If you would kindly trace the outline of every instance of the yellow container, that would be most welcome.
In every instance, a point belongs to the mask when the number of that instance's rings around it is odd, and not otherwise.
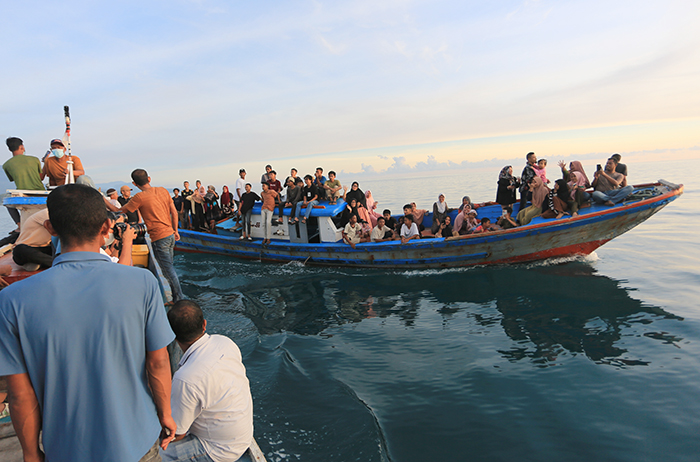
[[[132,245],[132,256],[133,266],[148,268],[148,246],[144,244],[140,245]]]

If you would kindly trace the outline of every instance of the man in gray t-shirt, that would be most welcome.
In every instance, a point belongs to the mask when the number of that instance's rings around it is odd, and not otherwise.
[[[613,157],[607,160],[604,170],[596,171],[595,178],[592,183],[595,190],[592,196],[594,202],[611,206],[616,204],[622,201],[633,192],[633,186],[628,186],[620,187],[625,179],[624,175],[615,171],[617,163]]]

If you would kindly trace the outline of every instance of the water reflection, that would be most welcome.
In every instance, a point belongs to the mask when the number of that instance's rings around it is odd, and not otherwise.
[[[632,297],[619,281],[599,275],[585,262],[571,262],[564,264],[471,269],[467,271],[400,273],[373,273],[336,275],[319,273],[299,274],[293,278],[278,278],[241,287],[243,310],[263,335],[284,331],[305,335],[326,335],[329,327],[350,323],[358,323],[365,319],[397,317],[406,327],[412,327],[423,312],[434,310],[441,315],[444,327],[448,327],[456,316],[467,316],[485,331],[500,329],[513,341],[510,348],[498,350],[503,357],[512,361],[527,359],[540,366],[553,365],[562,354],[583,354],[593,361],[620,366],[646,365],[643,359],[631,359],[620,341],[630,327],[641,326],[653,330],[658,320],[683,320],[659,307],[649,306]],[[682,339],[664,331],[643,333],[642,335],[666,343],[678,344]]]

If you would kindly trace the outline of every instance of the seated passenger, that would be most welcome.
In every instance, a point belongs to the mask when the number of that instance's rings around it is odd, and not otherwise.
[[[476,210],[472,210],[468,204],[463,204],[465,205],[455,219],[453,230],[453,236],[465,235],[470,234],[477,225],[476,218],[477,214]]]
[[[340,181],[336,179],[336,173],[333,171],[329,171],[329,179],[323,183],[323,188],[325,191],[330,205],[336,205],[337,201],[342,195],[341,191],[342,187]]]
[[[508,229],[513,228],[518,226],[515,220],[511,217],[512,211],[512,206],[508,206],[503,212],[502,216],[498,219],[497,224],[502,229]]]
[[[469,196],[464,196],[462,200],[462,204],[460,205],[459,209],[460,213],[466,205],[467,206],[470,208],[474,208],[470,198]]]
[[[361,242],[366,242],[367,238],[362,229],[362,225],[358,222],[357,215],[353,214],[350,217],[349,222],[345,226],[342,233],[343,241],[348,244],[353,248],[355,248],[355,245]]]
[[[616,153],[611,156],[617,163],[617,165],[615,169],[616,172],[621,174],[625,177],[623,181],[620,186],[623,187],[627,186],[627,178],[628,174],[626,165],[620,163],[621,159],[621,155]]]
[[[414,222],[413,216],[409,213],[403,217],[404,221],[400,231],[401,242],[404,244],[408,242],[413,239],[420,239],[420,233],[417,226]]]
[[[435,237],[445,237],[445,238],[453,236],[453,229],[451,225],[451,219],[448,214],[444,219],[439,225],[435,233]]]
[[[323,169],[320,167],[318,167],[315,172],[315,176],[313,180],[313,184],[317,189],[319,198],[318,199],[319,201],[327,199],[326,189],[324,187],[327,180],[325,176],[323,176]]]
[[[452,212],[454,209],[449,208],[445,200],[444,194],[439,194],[438,201],[434,203],[433,208],[432,222],[431,231],[434,235],[436,233],[443,223],[448,213]]]
[[[280,224],[283,220],[284,203],[282,199],[282,186],[280,182],[276,177],[276,171],[270,170],[268,173],[268,181],[269,189],[277,193],[274,203],[278,207],[279,215],[279,220]]]
[[[92,181],[88,178],[84,179],[88,182],[78,182],[79,177],[84,176],[85,170],[78,156],[66,156],[66,148],[62,140],[56,138],[50,142],[51,149],[43,159],[44,163],[41,175],[41,180],[47,177],[49,178],[49,186],[59,186],[66,183],[66,174],[68,166],[68,161],[73,161],[73,173],[76,183],[84,183],[92,186]]]
[[[633,186],[620,187],[625,178],[623,174],[616,172],[617,162],[611,157],[606,163],[605,168],[600,170],[596,171],[592,185],[595,190],[591,196],[594,202],[611,206],[621,202],[633,192]]]
[[[366,206],[368,211],[371,219],[372,226],[376,226],[377,220],[382,214],[378,213],[376,209],[377,209],[378,202],[374,200],[372,193],[369,189],[365,192]]]
[[[539,176],[535,176],[531,181],[529,186],[530,192],[532,196],[531,205],[520,211],[517,216],[517,222],[524,226],[525,225],[529,224],[532,219],[541,215],[542,211],[542,205],[549,192],[549,188],[544,184]]]
[[[366,201],[366,197],[363,191],[359,187],[359,183],[355,181],[351,184],[351,188],[348,192],[347,187],[342,188],[344,189],[343,199],[347,202],[354,198],[359,203],[366,207],[367,205]]]
[[[358,202],[354,199],[352,199],[346,203],[340,216],[340,226],[343,227],[349,222],[352,215],[356,215],[358,218],[358,222],[360,221],[359,216]]]
[[[415,224],[416,224],[421,232],[425,229],[422,223],[426,213],[429,212],[425,209],[418,209],[416,203],[412,201],[411,205],[412,209],[412,216],[413,214]]]
[[[570,196],[567,202],[568,208],[571,212],[572,216],[578,216],[578,210],[587,204],[591,196],[585,190],[590,184],[579,161],[571,161],[568,171],[564,162],[560,161],[558,164],[561,168],[564,179],[568,181],[567,186],[569,190]]]
[[[114,206],[119,209],[121,208],[121,204],[118,200],[119,195],[115,188],[110,188],[106,191],[105,196],[106,196],[108,201]]]
[[[377,220],[377,226],[373,228],[370,237],[372,242],[381,242],[386,241],[393,240],[394,235],[393,230],[386,226],[384,217],[380,216]]]
[[[26,220],[14,245],[12,256],[14,262],[19,266],[23,266],[26,271],[35,271],[42,267],[51,267],[54,258],[51,239],[51,235],[44,225],[49,219],[48,209],[45,208],[33,214]]]
[[[385,225],[391,229],[397,234],[399,232],[397,220],[391,216],[391,212],[389,209],[385,209],[384,211],[383,209],[383,216],[385,220]]]
[[[291,207],[291,211],[288,223],[291,224],[297,222],[299,218],[296,218],[296,207],[297,203],[301,201],[302,197],[303,181],[299,178],[294,178],[290,176],[287,182],[287,196],[286,198],[285,207]]]
[[[302,207],[306,207],[305,215],[301,222],[305,224],[309,217],[313,208],[313,206],[318,205],[318,190],[313,184],[313,179],[310,174],[303,177],[306,184],[302,190],[302,201],[297,203],[296,212],[296,216],[299,217],[301,212]]]
[[[206,333],[207,323],[199,306],[191,300],[183,300],[175,304],[167,315],[178,344],[183,352],[178,369],[173,376],[171,400],[172,416],[177,426],[175,438],[161,454],[164,462],[185,460],[210,461],[233,461],[250,460],[245,454],[253,439],[253,406],[249,383],[240,350],[234,342],[226,336]]]
[[[570,195],[567,184],[564,179],[558,179],[554,184],[553,188],[549,193],[542,206],[542,212],[541,217],[546,219],[553,218],[559,219],[562,218],[568,209],[568,203],[570,199]]]
[[[473,234],[477,234],[497,230],[491,223],[490,219],[487,217],[483,217],[481,220],[480,224],[474,229]]]

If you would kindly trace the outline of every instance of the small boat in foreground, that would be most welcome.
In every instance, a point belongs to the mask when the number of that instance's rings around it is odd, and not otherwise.
[[[239,239],[240,234],[233,231],[233,218],[222,222],[216,227],[219,234],[180,230],[181,239],[176,244],[176,251],[210,253],[260,261],[286,263],[295,261],[311,265],[398,269],[442,268],[526,262],[550,258],[589,254],[607,242],[639,225],[683,193],[683,186],[660,180],[656,183],[636,185],[633,194],[622,203],[612,206],[594,204],[579,211],[580,216],[557,219],[534,218],[528,225],[505,230],[455,237],[414,239],[405,244],[398,241],[356,244],[355,249],[342,241],[342,229],[338,228],[334,219],[342,210],[344,203],[315,208],[307,224],[298,223],[290,226],[286,221],[273,224],[274,237],[269,244],[263,245],[261,206],[258,202],[253,209],[252,228],[253,241]],[[493,223],[501,216],[500,205],[489,205],[478,208],[479,217],[489,217]],[[426,214],[423,223],[427,229],[431,224],[431,214]],[[285,216],[289,216],[291,209],[284,209]],[[515,203],[514,215],[519,207]],[[457,212],[452,212],[453,221]]]

